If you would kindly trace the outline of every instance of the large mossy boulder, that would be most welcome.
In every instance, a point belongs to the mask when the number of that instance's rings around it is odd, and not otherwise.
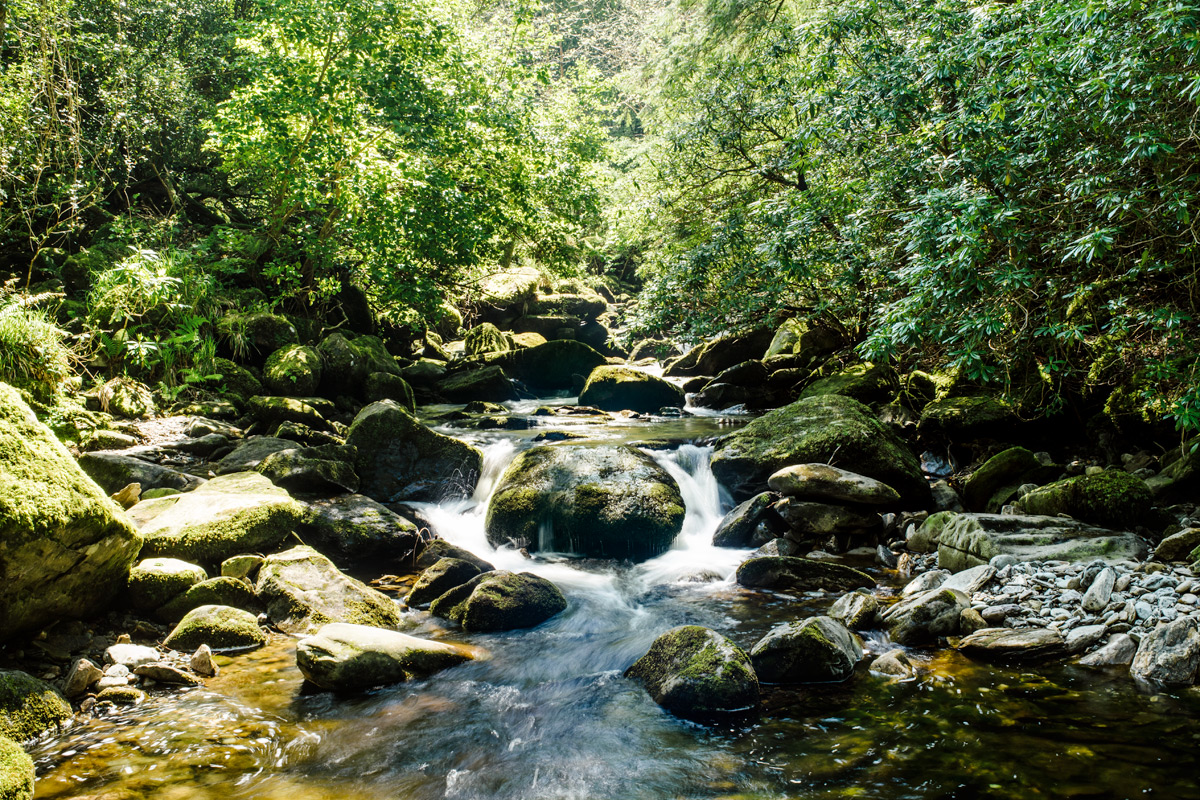
[[[331,444],[314,447],[286,449],[274,452],[262,460],[256,470],[278,486],[292,493],[316,495],[333,495],[358,491],[360,481],[353,467],[357,452],[353,446]]]
[[[493,494],[486,517],[487,537],[493,545],[513,544],[520,547],[604,558],[644,560],[665,552],[681,531],[685,510],[677,482],[651,458],[628,446],[581,447],[539,446],[521,453],[504,472]]]
[[[769,476],[789,465],[818,462],[830,464],[878,480],[899,492],[903,503],[914,506],[926,506],[930,497],[929,488],[921,474],[918,460],[900,439],[872,415],[867,407],[855,400],[839,395],[825,395],[801,400],[767,413],[717,443],[712,460],[713,473],[740,501],[767,489]]]
[[[32,800],[34,792],[35,768],[32,759],[21,746],[9,738],[0,735],[0,800]]]
[[[197,583],[159,608],[155,613],[156,618],[166,622],[176,622],[195,609],[206,606],[232,607],[257,614],[261,609],[261,604],[258,600],[252,585],[246,581],[230,576],[217,576]]]
[[[163,643],[165,647],[189,653],[204,644],[215,651],[252,649],[264,645],[268,639],[265,633],[259,626],[256,615],[243,609],[227,606],[211,604],[197,607],[189,611],[178,623]]]
[[[464,403],[475,401],[500,402],[517,399],[519,395],[513,381],[509,379],[502,367],[494,365],[456,372],[445,377],[437,383],[437,391],[447,402]]]
[[[381,400],[392,400],[411,412],[415,414],[416,406],[414,393],[408,382],[398,375],[382,372],[373,372],[368,375],[364,389],[364,399],[369,403]]]
[[[37,737],[47,731],[55,729],[72,719],[72,711],[70,705],[57,689],[48,683],[24,672],[15,670],[0,670],[0,735],[18,742],[23,742]]]
[[[1188,502],[1200,495],[1200,437],[1194,437],[1163,455],[1163,467],[1158,474],[1148,478],[1147,484],[1158,501],[1163,504]]]
[[[284,423],[296,423],[317,430],[330,431],[332,426],[319,408],[315,398],[300,398],[273,396],[256,396],[248,399],[245,405],[247,414],[269,428]]]
[[[940,637],[958,634],[960,630],[960,620],[963,612],[971,608],[970,598],[961,591],[950,588],[935,588],[927,591],[913,594],[887,609],[883,615],[883,620],[893,641],[904,646],[917,646],[932,643]]]
[[[868,574],[850,567],[825,561],[789,556],[758,556],[748,559],[739,566],[736,573],[737,583],[748,588],[758,588],[782,591],[849,591],[859,588],[874,588],[875,580]]]
[[[466,647],[422,639],[394,631],[369,626],[341,623],[333,623],[321,627],[316,634],[301,640],[297,645],[296,659],[298,668],[308,682],[328,690],[349,691],[422,678],[473,659],[473,651]]]
[[[263,394],[264,389],[261,380],[251,371],[229,359],[221,358],[214,358],[209,376],[204,380],[203,385],[208,388],[220,389],[239,398],[246,398]]]
[[[598,366],[607,363],[606,357],[586,344],[572,340],[555,340],[543,344],[489,357],[489,362],[503,367],[507,374],[536,390],[568,390],[580,384]]]
[[[990,458],[966,479],[963,485],[963,500],[969,510],[995,512],[1001,509],[989,507],[989,501],[1007,487],[1012,487],[1012,494],[1020,484],[1027,482],[1024,478],[1040,471],[1042,466],[1033,453],[1024,447],[1013,447],[1002,451]]]
[[[592,293],[581,294],[564,293],[537,296],[531,304],[529,310],[530,314],[547,315],[562,315],[573,316],[583,320],[596,320],[607,308],[607,302],[600,295]]]
[[[355,469],[360,479],[360,492],[384,504],[404,500],[421,501],[439,501],[449,497],[469,496],[473,491],[482,467],[483,456],[479,450],[455,439],[437,433],[429,429],[398,404],[391,401],[380,401],[363,408],[353,421],[346,439],[347,444],[358,448]]]
[[[300,530],[302,539],[343,568],[369,568],[380,573],[403,574],[414,569],[423,541],[418,527],[411,521],[366,496],[352,494],[309,502],[309,516]]]
[[[395,627],[399,621],[399,613],[395,602],[381,593],[341,573],[331,561],[309,546],[298,546],[287,551],[268,556],[260,569],[256,589],[259,598],[266,605],[268,616],[282,631],[290,633],[310,633],[331,622],[343,622],[387,628]]]
[[[814,501],[852,505],[891,506],[899,503],[901,498],[896,490],[880,481],[823,463],[793,465],[773,473],[768,480],[769,489],[791,498],[804,501]]]
[[[352,339],[340,332],[334,332],[321,341],[317,348],[324,365],[320,390],[322,396],[334,398],[345,394],[365,399],[368,379],[372,373],[383,373],[401,376],[401,370],[395,359],[387,350],[382,340],[373,336],[360,336]]]
[[[512,347],[501,331],[493,324],[485,322],[467,331],[464,336],[464,349],[468,356],[483,355],[508,352]]]
[[[198,565],[172,558],[149,558],[141,561],[130,571],[127,592],[127,596],[130,606],[138,610],[147,611],[159,608],[185,592],[194,585],[207,579],[208,575],[204,569]]]
[[[453,558],[443,558],[422,572],[405,598],[406,605],[415,608],[426,607],[450,590],[466,583],[481,573],[480,567],[469,561]]]
[[[153,417],[157,411],[153,394],[150,388],[141,383],[128,378],[118,377],[108,381],[99,390],[98,396],[102,410],[116,418],[133,419],[142,419]]]
[[[265,477],[256,473],[246,472],[215,477],[193,492],[143,501],[131,509],[131,516],[138,525],[145,540],[142,556],[177,558],[212,568],[233,555],[270,550],[295,530],[305,518],[305,508]]]
[[[228,314],[217,322],[217,332],[227,352],[242,360],[261,366],[268,356],[281,348],[299,342],[299,335],[295,326],[285,317],[268,313],[252,313],[248,314]]]
[[[480,574],[467,582],[446,592],[431,604],[430,612],[435,615],[456,622],[469,632],[495,632],[535,627],[566,609],[567,601],[558,587],[548,580],[528,572],[516,573],[499,570]]]
[[[759,683],[749,656],[728,638],[712,630],[695,625],[677,627],[661,635],[653,643],[647,653],[626,670],[625,675],[642,683],[654,701],[671,713],[681,718],[701,722],[710,722],[746,714],[753,711],[759,703]]]
[[[1065,514],[1081,521],[1104,527],[1123,528],[1148,524],[1153,499],[1150,489],[1141,478],[1120,470],[1109,470],[1096,474],[1075,476],[1031,491],[1020,500],[1021,509],[1030,514],[1051,516]]]
[[[820,616],[776,626],[750,649],[750,658],[759,680],[765,683],[805,683],[843,681],[852,675],[855,667],[863,656],[862,644],[854,634],[840,621],[827,616]]]
[[[664,372],[667,377],[710,375],[716,375],[729,368],[747,361],[763,359],[775,333],[771,329],[765,328],[745,333],[731,333],[711,340],[691,350],[686,354],[669,362]]]
[[[950,441],[959,442],[1003,436],[1010,433],[1021,422],[1014,408],[999,398],[987,395],[938,398],[924,405],[918,427],[919,432],[926,435],[941,434]]]
[[[1020,561],[1042,561],[1141,560],[1149,553],[1147,544],[1134,534],[1099,528],[1069,518],[1028,515],[958,514],[951,512],[938,514],[937,529],[930,537],[937,539],[938,567],[955,572],[985,564],[997,555],[1012,555]]]
[[[77,618],[98,614],[120,593],[142,545],[142,537],[121,509],[93,482],[11,386],[0,384],[0,610],[0,641],[20,632],[31,631],[63,617]]]
[[[894,396],[899,388],[899,378],[891,366],[862,363],[819,379],[807,386],[801,393],[801,398],[832,394],[844,395],[865,403],[883,402]]]
[[[269,394],[296,397],[310,396],[315,394],[320,386],[323,367],[322,360],[316,349],[301,344],[291,344],[276,350],[268,356],[263,368],[263,382]]]
[[[628,367],[612,365],[600,365],[589,374],[579,398],[579,404],[611,411],[629,410],[644,413],[653,413],[664,407],[682,407],[684,403],[684,393],[679,387],[649,373]]]

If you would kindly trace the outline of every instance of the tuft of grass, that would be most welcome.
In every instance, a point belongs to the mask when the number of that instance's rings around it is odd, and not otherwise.
[[[0,380],[28,392],[40,401],[50,401],[66,379],[71,376],[71,352],[65,343],[66,335],[38,305],[49,297],[45,295],[30,296],[7,294],[0,294]]]

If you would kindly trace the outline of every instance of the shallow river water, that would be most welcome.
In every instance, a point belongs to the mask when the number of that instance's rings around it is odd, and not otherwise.
[[[36,746],[37,798],[334,800],[423,800],[430,798],[970,798],[975,797],[1200,798],[1200,689],[1155,693],[1115,674],[1064,665],[1019,671],[977,664],[947,651],[910,651],[922,670],[919,680],[895,683],[870,675],[865,664],[845,684],[764,689],[762,714],[737,728],[703,727],[675,719],[652,702],[640,685],[621,676],[660,633],[680,624],[701,624],[725,633],[747,649],[776,623],[827,611],[831,595],[789,596],[740,590],[730,576],[749,551],[712,548],[708,541],[727,504],[709,469],[710,448],[677,442],[702,439],[727,430],[725,419],[695,418],[581,427],[598,441],[664,441],[670,445],[649,451],[680,481],[688,511],[684,530],[670,553],[638,566],[527,558],[486,545],[482,521],[488,493],[505,464],[540,430],[473,437],[487,455],[485,474],[473,499],[422,508],[442,536],[508,569],[534,571],[556,582],[570,600],[567,611],[532,631],[466,635],[421,612],[405,613],[402,629],[412,634],[475,644],[489,656],[419,681],[352,695],[307,691],[294,662],[294,640],[276,634],[263,650],[220,659],[222,673],[201,688],[158,695],[140,706],[102,714]],[[865,642],[872,655],[892,648],[883,633],[870,633]],[[900,583],[895,574],[861,561],[887,587]]]

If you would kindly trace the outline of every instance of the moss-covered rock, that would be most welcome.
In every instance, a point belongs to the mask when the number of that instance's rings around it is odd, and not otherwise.
[[[1013,407],[999,398],[990,395],[972,396],[948,397],[931,401],[923,408],[918,429],[923,434],[939,433],[952,441],[968,441],[984,438],[990,438],[1010,432],[1020,421]]]
[[[320,385],[323,368],[321,357],[313,347],[297,344],[291,344],[276,350],[268,356],[263,368],[263,383],[270,394],[295,397],[314,395]]]
[[[299,335],[295,326],[285,317],[268,313],[251,313],[247,314],[230,314],[217,321],[216,325],[219,338],[226,352],[241,360],[260,366],[268,356],[283,347],[299,343]]]
[[[114,494],[131,483],[138,483],[144,492],[154,489],[165,488],[188,491],[203,483],[203,479],[182,473],[176,470],[116,452],[101,451],[85,453],[79,459],[79,467],[108,494]]]
[[[322,627],[315,635],[301,640],[297,645],[297,666],[308,682],[325,689],[347,691],[412,680],[430,675],[474,658],[473,650],[463,646],[425,640],[394,631],[354,624],[334,623]]]
[[[359,479],[353,467],[357,452],[353,446],[343,445],[324,445],[316,447],[288,449],[274,452],[262,460],[257,470],[278,486],[290,492],[317,495],[331,495],[358,491]]]
[[[143,384],[128,378],[118,377],[108,381],[99,389],[99,398],[102,410],[118,418],[137,419],[152,417],[157,412],[152,391]]]
[[[747,560],[737,568],[736,579],[740,585],[750,588],[759,588],[783,591],[810,591],[814,590],[847,591],[859,588],[873,588],[876,582],[870,575],[850,567],[825,561],[789,556],[759,556]]]
[[[380,401],[362,409],[351,425],[346,441],[357,449],[355,469],[361,480],[361,493],[381,502],[393,502],[402,500],[439,501],[448,497],[469,496],[474,489],[482,464],[482,453],[476,448],[430,430],[399,405],[390,401]]]
[[[305,519],[305,507],[258,473],[237,473],[216,477],[193,492],[141,502],[130,511],[145,538],[143,555],[179,558],[213,568],[231,556],[270,549],[278,544]]]
[[[854,366],[815,381],[802,391],[801,398],[832,394],[844,395],[866,403],[885,401],[895,395],[899,387],[899,379],[894,369],[889,366],[864,363]]]
[[[1200,437],[1193,437],[1181,446],[1164,455],[1162,470],[1147,481],[1149,488],[1160,503],[1176,503],[1193,501],[1200,493]]]
[[[8,738],[0,735],[0,800],[32,800],[34,791],[35,770],[33,761],[20,745]]]
[[[457,372],[446,376],[437,382],[437,391],[447,402],[467,402],[475,400],[498,402],[517,399],[519,395],[515,386],[500,366],[494,365]]]
[[[684,403],[684,393],[680,388],[654,375],[629,367],[610,365],[597,366],[589,375],[579,398],[580,404],[611,411],[628,410],[645,413],[653,413],[664,407],[682,407]]]
[[[364,399],[371,403],[382,400],[391,400],[415,414],[416,405],[412,388],[405,379],[398,375],[384,372],[373,372],[368,375],[364,388]]]
[[[1065,514],[1085,522],[1104,527],[1124,528],[1143,524],[1147,521],[1153,498],[1149,488],[1141,478],[1120,470],[1109,470],[1096,474],[1075,476],[1034,490],[1025,495],[1020,502],[1022,509],[1030,514],[1051,516]]]
[[[804,683],[842,681],[850,677],[863,655],[862,643],[842,622],[828,616],[819,616],[800,621],[777,625],[751,648],[750,658],[759,680],[765,683]]]
[[[261,381],[253,372],[229,359],[221,358],[215,358],[210,372],[203,385],[209,388],[221,389],[229,394],[243,399],[263,394],[263,385]]]
[[[364,495],[352,494],[309,502],[309,515],[300,530],[301,538],[340,567],[371,571],[377,574],[404,574],[416,569],[416,559],[423,546],[422,536],[414,523]]]
[[[0,672],[0,735],[18,742],[23,742],[34,738],[49,730],[57,728],[72,719],[71,706],[53,686],[24,672],[13,670]]]
[[[194,585],[207,579],[207,574],[203,568],[198,565],[172,558],[149,558],[140,562],[130,571],[127,592],[128,601],[133,608],[141,610],[153,610],[159,608],[185,592]]]
[[[713,376],[733,366],[749,360],[758,360],[763,358],[774,336],[774,332],[769,327],[745,333],[731,333],[711,340],[694,348],[683,356],[668,363],[664,373],[667,377],[708,375]]]
[[[703,722],[745,714],[754,710],[759,703],[759,683],[748,655],[729,639],[714,631],[695,625],[677,627],[658,637],[647,652],[626,671],[625,675],[643,683],[652,698],[669,712],[681,718]]]
[[[345,395],[352,395],[364,399],[368,376],[376,372],[401,376],[401,370],[395,359],[387,350],[382,340],[372,336],[361,336],[351,339],[339,332],[335,332],[324,339],[317,347],[324,363],[324,369],[320,394],[330,398]]]
[[[79,468],[78,464],[12,388],[0,383],[0,609],[0,641],[18,632],[33,630],[58,618],[91,616],[103,610],[122,589],[143,541],[122,510]]]
[[[772,474],[768,480],[768,485],[772,491],[800,500],[879,506],[891,506],[899,503],[900,495],[896,490],[877,480],[823,463],[813,463],[788,466]]]
[[[583,294],[574,294],[564,293],[558,294],[539,295],[535,298],[530,307],[530,313],[544,315],[562,315],[573,316],[583,320],[595,320],[607,309],[607,302],[600,295],[591,293]]]
[[[1018,485],[1025,482],[1024,477],[1040,470],[1042,466],[1031,451],[1022,447],[1011,447],[991,457],[977,470],[968,477],[963,486],[963,499],[968,509],[974,511],[999,511],[988,507],[989,502],[1003,487]]]
[[[464,630],[472,632],[495,632],[535,627],[566,609],[567,602],[561,591],[552,582],[528,572],[491,571],[479,575],[465,583],[444,593],[431,604],[430,613],[458,623]]]
[[[423,570],[432,566],[444,558],[449,558],[467,561],[478,567],[480,572],[488,572],[494,570],[496,566],[465,549],[452,544],[444,539],[435,538],[422,549],[416,561],[416,567]]]
[[[730,489],[736,499],[744,499],[765,490],[770,475],[787,466],[804,463],[829,463],[880,481],[897,490],[905,504],[923,507],[930,499],[929,488],[921,474],[918,460],[897,436],[882,424],[858,401],[839,395],[825,395],[800,400],[759,417],[743,428],[719,441],[712,460],[712,469],[719,481]]]
[[[529,332],[523,333],[506,333],[505,338],[510,344],[512,350],[531,348],[546,344],[548,340],[540,334]]]
[[[782,521],[769,507],[778,498],[770,492],[763,492],[742,503],[729,512],[718,525],[713,535],[713,545],[720,547],[753,547],[757,538],[766,541],[781,535],[785,527]]]
[[[155,616],[164,621],[171,622],[179,620],[192,610],[207,605],[237,608],[256,613],[262,608],[251,585],[243,580],[227,576],[220,576],[199,582],[165,604],[156,611]]]
[[[270,428],[284,422],[294,422],[319,430],[331,430],[332,427],[321,411],[305,399],[288,397],[270,396],[256,396],[248,399],[245,405],[247,414]]]
[[[459,559],[443,558],[420,574],[404,601],[411,607],[418,608],[427,606],[448,591],[464,584],[482,572],[475,563]]]
[[[164,641],[165,647],[186,652],[190,652],[205,644],[215,651],[248,649],[263,646],[267,640],[266,634],[258,625],[256,616],[251,612],[238,608],[219,605],[204,605],[191,610],[183,617]]]
[[[217,463],[215,471],[217,475],[223,475],[255,471],[263,460],[273,453],[294,448],[296,443],[290,439],[265,436],[255,436],[247,439]]]
[[[605,558],[649,559],[666,551],[681,530],[685,511],[678,485],[666,471],[646,455],[628,446],[604,447],[537,446],[520,454],[504,472],[493,494],[487,513],[486,528],[489,541],[496,546],[510,543],[533,550],[545,550]]]
[[[1119,560],[1140,560],[1149,553],[1146,544],[1132,533],[1118,532],[1092,526],[1077,520],[1060,517],[1025,515],[961,514],[944,512],[949,515],[940,521],[940,531],[937,535],[938,567],[956,572],[987,563],[997,555],[1012,555],[1020,561],[1090,561],[1094,559]]]
[[[537,390],[568,390],[581,383],[597,366],[607,363],[605,356],[586,344],[571,340],[557,340],[536,346],[487,357],[488,362],[504,368],[506,374]]]
[[[884,614],[883,618],[892,640],[901,645],[914,646],[931,643],[939,637],[959,634],[960,617],[963,611],[971,608],[969,597],[959,590],[947,588],[936,588],[925,592],[915,594],[890,607]]]
[[[395,627],[399,621],[398,607],[390,598],[339,572],[332,562],[310,547],[298,546],[287,551],[268,556],[260,570],[256,590],[271,619],[281,630],[291,633],[311,633],[329,622],[345,622],[387,628]]]
[[[470,356],[509,352],[512,347],[501,331],[494,325],[486,322],[467,331],[464,337],[465,349],[466,354]]]

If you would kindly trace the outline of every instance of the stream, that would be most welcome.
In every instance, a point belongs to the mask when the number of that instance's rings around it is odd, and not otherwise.
[[[443,537],[509,570],[534,572],[555,582],[569,599],[568,610],[533,630],[469,635],[422,612],[405,612],[401,629],[413,635],[471,643],[489,656],[421,680],[351,695],[309,691],[296,668],[294,639],[276,634],[262,650],[219,659],[221,674],[200,688],[160,694],[139,706],[108,711],[34,746],[38,798],[140,799],[423,800],[430,798],[964,798],[973,797],[1200,798],[1200,688],[1154,693],[1118,674],[1066,665],[1014,670],[973,663],[951,651],[912,650],[922,675],[900,683],[869,674],[866,663],[892,647],[883,632],[867,633],[867,658],[845,684],[764,688],[762,714],[738,728],[707,727],[677,720],[621,673],[662,633],[680,624],[699,624],[722,632],[747,649],[777,623],[825,612],[836,597],[819,593],[796,596],[746,591],[732,582],[733,571],[751,552],[711,547],[711,535],[729,504],[709,469],[710,448],[693,443],[728,430],[729,418],[690,417],[589,425],[567,417],[525,432],[477,434],[437,427],[485,448],[485,471],[473,498],[420,508]],[[536,434],[553,428],[585,432],[588,442],[640,444],[679,481],[687,511],[683,531],[670,552],[638,566],[525,555],[488,546],[482,526],[488,495],[505,466]],[[842,560],[872,573],[889,594],[903,581],[866,558]],[[513,410],[530,414],[534,403]]]

